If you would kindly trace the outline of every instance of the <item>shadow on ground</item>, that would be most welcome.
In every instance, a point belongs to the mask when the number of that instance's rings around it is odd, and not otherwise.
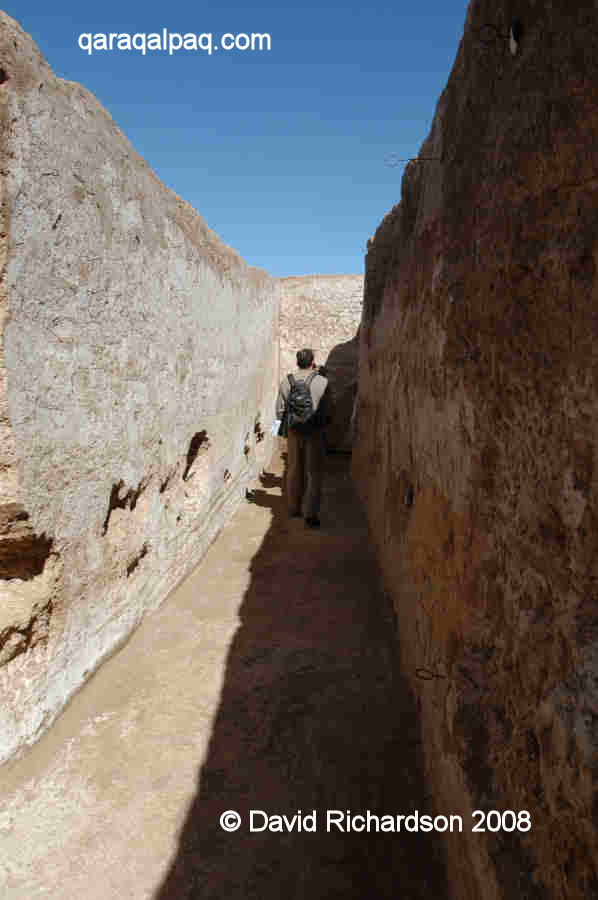
[[[181,833],[178,853],[154,900],[183,900],[187,898],[317,900],[321,898],[390,898],[443,900],[447,895],[438,834],[326,832],[326,809],[394,815],[426,811],[425,789],[420,766],[420,737],[414,707],[397,665],[394,624],[379,583],[365,523],[350,477],[350,457],[328,455],[320,531],[306,529],[302,519],[288,519],[282,488],[284,455],[277,455],[249,500],[272,510],[272,524],[251,564],[251,580],[239,612],[241,624],[230,647],[224,684],[205,763],[199,772],[198,789]],[[250,809],[278,815],[317,812],[317,832],[249,832],[248,821]],[[234,833],[223,832],[218,821],[225,810],[237,810],[244,824]]]

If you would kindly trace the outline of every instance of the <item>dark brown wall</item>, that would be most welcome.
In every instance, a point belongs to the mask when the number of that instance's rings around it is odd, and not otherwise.
[[[598,6],[589,2],[474,2],[470,3],[463,40],[419,161],[406,167],[399,204],[383,219],[368,253],[360,348],[359,435],[352,461],[386,581],[397,612],[403,658],[422,713],[427,767],[439,814],[462,814],[465,831],[446,838],[456,898],[519,898],[580,900],[598,895],[597,777],[598,773],[598,393]],[[471,810],[529,810],[533,825],[529,832],[471,834]],[[511,54],[506,36],[515,14],[525,29],[518,53]]]

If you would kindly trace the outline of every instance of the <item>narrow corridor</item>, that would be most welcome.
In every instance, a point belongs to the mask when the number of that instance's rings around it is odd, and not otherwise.
[[[428,810],[419,762],[421,750],[416,715],[397,665],[394,625],[379,582],[365,522],[350,478],[348,456],[328,456],[321,529],[313,532],[286,515],[282,493],[284,455],[276,454],[268,470],[196,569],[140,627],[126,645],[100,668],[38,744],[0,770],[0,895],[7,900],[50,898],[58,900],[183,900],[197,897],[218,900],[399,897],[403,900],[446,897],[440,834],[326,832],[326,809],[395,816]],[[317,832],[249,832],[250,809],[289,817],[317,810]],[[238,831],[226,833],[218,821],[225,810],[238,811],[243,822]]]

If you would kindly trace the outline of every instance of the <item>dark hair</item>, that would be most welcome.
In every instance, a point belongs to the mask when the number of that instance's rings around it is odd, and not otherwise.
[[[296,356],[297,358],[297,364],[300,369],[305,369],[309,368],[312,364],[314,359],[314,355],[311,349],[306,348],[297,352]]]
[[[320,365],[318,368],[319,374],[324,377],[328,377],[328,373],[327,369],[325,365]]]

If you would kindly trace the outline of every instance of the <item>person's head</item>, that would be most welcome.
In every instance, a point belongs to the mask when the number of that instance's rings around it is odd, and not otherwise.
[[[297,360],[297,364],[300,369],[307,369],[311,367],[313,363],[314,359],[314,355],[312,349],[304,348],[306,349],[299,350],[296,355]]]

